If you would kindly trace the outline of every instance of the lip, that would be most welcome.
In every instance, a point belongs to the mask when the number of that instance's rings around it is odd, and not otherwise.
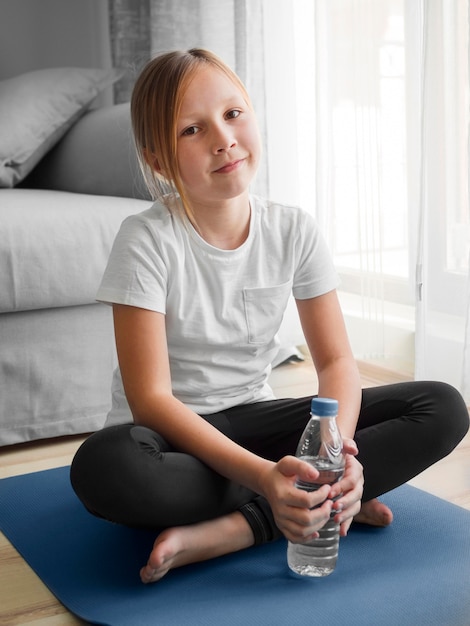
[[[236,170],[237,169],[241,166],[244,161],[244,159],[238,159],[226,164],[219,168],[215,170],[214,169],[214,173],[219,174],[226,174]]]

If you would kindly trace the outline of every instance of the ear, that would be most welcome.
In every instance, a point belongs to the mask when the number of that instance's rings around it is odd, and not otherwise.
[[[162,169],[160,165],[159,161],[155,154],[151,152],[144,148],[143,153],[144,157],[147,164],[156,172],[160,174],[162,174]]]

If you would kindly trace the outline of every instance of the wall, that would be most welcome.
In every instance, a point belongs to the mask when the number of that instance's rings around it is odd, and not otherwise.
[[[108,0],[0,0],[0,80],[25,72],[41,68],[65,66],[107,68],[111,67],[107,9]]]

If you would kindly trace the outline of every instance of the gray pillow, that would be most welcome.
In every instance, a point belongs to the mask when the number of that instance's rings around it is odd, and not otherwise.
[[[0,82],[0,187],[13,187],[21,181],[82,114],[101,91],[119,78],[119,74],[114,70],[109,70],[74,68],[52,68],[29,72]]]
[[[24,182],[22,187],[51,189],[86,194],[117,196],[133,198],[150,199],[139,168],[132,138],[129,103],[125,103],[96,109],[88,112],[79,119],[57,145],[38,165]]]

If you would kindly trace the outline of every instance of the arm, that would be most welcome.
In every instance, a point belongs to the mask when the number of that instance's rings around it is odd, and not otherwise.
[[[263,461],[232,442],[173,396],[172,391],[167,347],[164,315],[143,309],[120,305],[114,305],[114,321],[118,358],[127,399],[131,409],[135,423],[149,427],[157,431],[176,448],[194,455],[211,466],[215,470],[250,487],[255,490],[259,487],[253,479],[263,468]],[[231,471],[227,473],[227,468],[238,468]]]
[[[319,383],[319,396],[336,398],[339,405],[337,422],[344,441],[344,447],[346,462],[345,474],[342,480],[332,487],[328,497],[332,498],[343,492],[345,496],[336,502],[336,507],[344,510],[336,517],[337,521],[342,523],[342,535],[346,534],[354,515],[359,511],[363,488],[363,477],[362,466],[354,457],[357,452],[357,448],[353,440],[361,403],[361,384],[358,369],[352,353],[336,291],[332,291],[321,296],[306,300],[297,300],[297,305],[304,334],[317,372]]]
[[[334,398],[338,400],[339,408],[337,423],[344,438],[354,438],[361,400],[361,384],[358,369],[352,353],[336,291],[332,291],[316,298],[296,301],[305,338],[317,372],[319,383],[319,396]]]
[[[125,391],[135,423],[154,429],[176,448],[193,455],[222,475],[241,484],[266,497],[271,504],[278,526],[287,537],[294,541],[314,532],[326,521],[331,507],[328,502],[314,511],[308,510],[323,501],[329,492],[327,487],[314,493],[308,493],[295,488],[294,483],[297,475],[306,480],[314,480],[318,473],[307,464],[293,457],[286,457],[276,464],[246,450],[228,438],[174,397],[172,393],[164,314],[124,305],[114,305],[114,323],[118,358]]]

